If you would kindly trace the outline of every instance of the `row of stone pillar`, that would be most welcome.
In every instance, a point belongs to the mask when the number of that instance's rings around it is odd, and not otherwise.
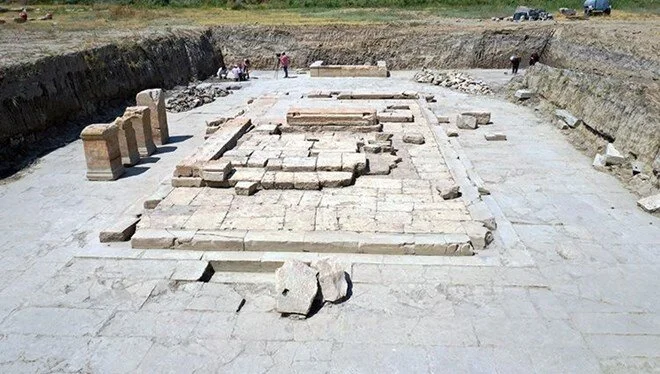
[[[168,142],[169,136],[164,97],[162,89],[152,89],[139,92],[136,96],[136,106],[126,108],[125,113],[111,124],[93,124],[86,127],[81,133],[87,166],[87,179],[92,181],[107,180],[116,180],[125,172],[125,168],[137,164],[141,158],[149,156],[155,152],[157,145],[162,145]]]

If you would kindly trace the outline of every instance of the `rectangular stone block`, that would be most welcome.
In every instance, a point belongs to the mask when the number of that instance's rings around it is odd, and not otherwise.
[[[357,173],[358,176],[365,173],[368,165],[366,155],[362,153],[342,153],[342,171],[348,171]]]
[[[472,111],[470,112],[464,112],[463,111],[462,116],[468,116],[473,117],[476,119],[477,125],[486,125],[490,123],[491,119],[491,113],[489,112],[476,111]]]
[[[274,251],[297,252],[303,252],[305,249],[304,232],[282,231],[265,231],[251,230],[246,235],[244,242],[245,251],[258,251],[269,252]]]
[[[330,109],[316,108],[292,108],[287,113],[287,125],[292,126],[371,126],[377,125],[377,119],[376,110],[371,108],[334,108]]]
[[[319,152],[317,156],[316,169],[318,171],[342,171],[342,154],[337,152]]]
[[[149,108],[151,120],[151,127],[153,140],[156,145],[162,145],[167,143],[169,139],[169,132],[164,97],[164,93],[162,89],[150,89],[139,92],[136,96],[136,102],[138,106],[146,106]]]
[[[335,172],[331,172],[319,171],[317,174],[320,186],[320,187],[325,188],[337,188],[351,185],[354,181],[354,177],[352,172],[343,172],[339,171]]]
[[[277,171],[282,169],[282,161],[284,161],[280,158],[268,158],[267,162],[265,167],[267,171]]]
[[[294,172],[294,188],[300,190],[318,190],[320,187],[319,179],[316,172]]]
[[[643,209],[645,211],[650,212],[648,213],[653,213],[660,210],[660,194],[655,194],[657,195],[652,195],[638,200],[637,205]]]
[[[526,90],[522,89],[516,91],[514,96],[520,100],[525,100],[530,98],[533,96],[533,92],[530,90]]]
[[[110,242],[117,242],[126,241],[130,239],[135,232],[137,223],[141,220],[134,216],[128,216],[126,217],[120,217],[113,225],[108,228],[101,231],[99,235],[99,239],[101,243]]]
[[[276,171],[266,171],[263,176],[260,184],[263,189],[275,189],[276,187],[275,179]]]
[[[172,185],[159,185],[158,189],[151,196],[145,200],[143,205],[144,209],[154,209],[162,200],[166,198],[173,189]]]
[[[131,123],[127,118],[120,117],[115,120],[115,124],[118,128],[118,137],[120,152],[122,156],[122,163],[126,166],[132,166],[136,164],[140,161],[140,156],[136,139],[135,132]]]
[[[202,171],[202,179],[206,181],[219,182],[226,181],[229,175],[233,169],[231,162],[224,160],[213,160],[204,164]]]
[[[103,124],[94,124],[86,127],[81,133],[87,167],[87,179],[92,181],[115,180],[124,173],[125,170],[122,162],[122,158],[119,146],[118,131],[117,125]]]
[[[501,133],[488,133],[484,134],[484,136],[487,141],[506,141],[507,139],[506,135]]]
[[[166,249],[173,248],[177,236],[173,233],[177,230],[140,229],[131,237],[131,244],[132,248],[141,249]]]
[[[194,235],[191,241],[183,243],[179,248],[184,249],[211,251],[244,251],[243,241],[248,231],[242,230],[225,230],[227,231],[213,230],[199,230]]]
[[[346,231],[309,231],[304,233],[304,250],[308,252],[333,253],[358,253],[360,240],[360,234],[356,232]]]
[[[235,172],[231,176],[229,179],[229,184],[233,186],[242,181],[253,182],[260,182],[264,175],[266,169],[260,168],[235,168]]]
[[[284,157],[282,161],[282,171],[294,172],[315,171],[317,158],[315,157]]]
[[[384,112],[378,113],[378,120],[381,122],[393,122],[397,123],[412,122],[414,121],[414,117],[411,111],[396,110],[398,111]]]
[[[248,196],[252,195],[257,191],[258,183],[256,182],[240,181],[234,186],[236,195]]]
[[[202,187],[203,185],[203,179],[200,177],[173,177],[172,180],[172,186],[175,187]]]
[[[460,129],[476,129],[478,126],[476,117],[464,115],[458,115],[456,118],[456,126]]]
[[[563,121],[567,125],[572,128],[576,128],[581,122],[581,120],[574,116],[569,112],[566,110],[561,109],[557,109],[555,112],[555,116],[559,119]]]
[[[156,151],[156,146],[153,140],[150,121],[150,109],[146,106],[135,106],[131,107],[127,107],[123,117],[131,123],[134,131],[139,153],[141,157],[147,157]]]
[[[280,171],[275,173],[275,177],[274,188],[277,189],[294,189],[294,172],[288,172]]]
[[[412,254],[414,253],[414,235],[410,234],[399,234],[377,233],[361,233],[358,253],[373,254],[393,254],[397,255]]]

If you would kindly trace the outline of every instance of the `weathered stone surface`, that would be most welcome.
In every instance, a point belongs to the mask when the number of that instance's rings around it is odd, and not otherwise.
[[[167,118],[164,97],[163,89],[150,89],[139,92],[136,96],[136,102],[138,106],[147,106],[150,110],[152,137],[153,135],[153,140],[156,145],[162,145],[167,143],[169,139],[169,134]]]
[[[202,173],[202,179],[206,181],[218,182],[222,182],[227,180],[228,176],[233,169],[232,163],[228,161],[220,159],[222,160],[213,160],[208,162],[203,166]]]
[[[320,188],[320,184],[318,176],[316,172],[293,172],[294,180],[294,188],[301,190],[317,190]]]
[[[275,287],[277,295],[276,304],[276,308],[277,312],[285,314],[297,314],[305,316],[309,313],[312,303],[318,292],[317,271],[311,268],[304,263],[296,260],[287,260],[275,273],[276,282]]]
[[[173,177],[172,180],[172,186],[175,187],[201,187],[204,183],[203,179],[200,177]]]
[[[501,133],[488,133],[484,134],[484,136],[487,141],[506,141],[507,139],[506,135]]]
[[[486,125],[490,123],[491,119],[491,113],[489,112],[479,112],[476,111],[472,112],[463,112],[462,115],[465,116],[470,116],[476,118],[477,122],[477,125]]]
[[[336,152],[319,152],[317,156],[316,170],[321,171],[342,171],[342,153]]]
[[[529,90],[521,89],[516,91],[514,96],[520,100],[525,100],[531,98],[533,95],[533,91]]]
[[[140,156],[142,157],[146,157],[152,154],[156,151],[156,146],[154,143],[151,129],[150,118],[150,109],[146,106],[135,106],[131,107],[127,107],[123,117],[130,122],[134,130]]]
[[[130,239],[135,232],[137,223],[141,220],[139,218],[132,216],[122,217],[118,220],[112,225],[108,228],[101,231],[99,235],[99,239],[101,243],[108,242],[115,242],[126,241]]]
[[[600,171],[604,171],[606,169],[606,165],[605,158],[604,156],[600,154],[596,154],[593,161],[592,166],[596,169]]]
[[[478,127],[476,118],[472,116],[458,115],[456,118],[456,126],[460,129],[475,129]]]
[[[555,116],[562,121],[567,125],[572,128],[576,128],[581,122],[581,120],[574,116],[569,112],[566,110],[561,109],[557,109],[555,112]]]
[[[317,158],[315,157],[284,157],[282,161],[282,171],[294,172],[315,171]]]
[[[649,196],[638,200],[637,203],[642,209],[648,212],[652,213],[656,212],[660,210],[660,194],[656,194],[656,195]]]
[[[462,195],[460,191],[460,186],[456,185],[446,184],[441,184],[437,186],[436,185],[436,190],[440,193],[444,201],[445,200],[449,200],[457,198],[461,196]]]
[[[359,175],[363,174],[367,169],[367,159],[365,154],[361,153],[342,153],[342,171],[349,171],[357,173]]]
[[[236,195],[240,195],[249,196],[254,194],[257,190],[258,184],[257,182],[241,181],[234,186]]]
[[[419,133],[413,132],[402,135],[404,136],[403,137],[403,142],[405,143],[416,144],[420,145],[425,143],[425,139],[423,135]]]
[[[347,186],[353,183],[353,173],[349,172],[327,172],[321,171],[317,172],[318,180],[321,187],[326,188],[337,188]]]
[[[317,278],[323,300],[327,302],[335,302],[340,301],[347,296],[348,288],[347,275],[340,264],[328,258],[324,258],[312,262],[310,266],[318,271]]]
[[[608,143],[607,147],[606,148],[604,156],[606,166],[607,165],[616,165],[621,164],[625,161],[625,157],[616,149],[612,143]]]
[[[125,170],[122,163],[122,158],[119,146],[118,133],[118,128],[116,125],[102,124],[94,124],[86,127],[81,133],[87,167],[87,179],[93,181],[114,180],[123,174]]]

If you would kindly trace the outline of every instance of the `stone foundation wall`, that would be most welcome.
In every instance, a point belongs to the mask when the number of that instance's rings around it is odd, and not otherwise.
[[[171,87],[178,84],[185,84],[194,78],[205,78],[214,73],[223,60],[219,45],[209,30],[182,32],[154,39],[122,45],[109,45],[80,52],[41,59],[34,63],[10,66],[3,69],[0,74],[0,177],[12,173],[18,166],[17,161],[32,157],[45,146],[41,143],[53,143],[57,138],[74,138],[84,125],[74,129],[71,120],[93,116],[114,103],[132,99],[139,90],[156,87]]]

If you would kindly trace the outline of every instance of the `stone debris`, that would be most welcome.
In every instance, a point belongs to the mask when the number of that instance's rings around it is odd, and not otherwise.
[[[604,156],[605,164],[608,166],[621,164],[625,161],[625,157],[616,149],[612,143],[608,143],[605,152]]]
[[[257,191],[258,183],[254,182],[244,181],[240,181],[234,186],[236,195],[239,195],[248,196],[252,195]]]
[[[110,227],[101,231],[99,235],[99,239],[101,243],[110,242],[115,242],[128,241],[135,232],[136,230],[136,226],[140,219],[134,216],[129,216],[121,218]]]
[[[449,125],[451,126],[447,126],[446,130],[446,135],[449,137],[457,137],[459,136],[459,132],[457,127],[453,126]]]
[[[448,116],[436,116],[438,123],[450,123],[450,117]]]
[[[276,303],[276,311],[283,314],[296,314],[306,317],[309,313],[313,302],[317,295],[319,289],[317,277],[318,271],[310,267],[304,263],[296,260],[286,260],[282,267],[278,268],[275,273],[275,278],[276,282],[275,286],[277,294]]]
[[[489,95],[493,93],[490,87],[484,82],[480,80],[476,80],[467,74],[455,71],[440,72],[424,69],[414,75],[414,80],[419,83],[429,83],[449,88],[468,93]]]
[[[582,121],[576,117],[566,110],[561,109],[557,109],[555,112],[555,116],[562,121],[567,125],[572,128],[577,128],[575,127],[579,126]]]
[[[340,264],[328,258],[324,258],[322,259],[313,261],[310,266],[318,271],[317,279],[323,301],[333,303],[341,301],[348,295],[348,288],[347,275]]]
[[[477,128],[478,127],[476,118],[472,116],[460,115],[459,114],[456,118],[456,126],[460,129],[470,129],[472,130]]]
[[[644,168],[643,163],[639,161],[633,161],[631,164],[632,174],[633,176],[639,174],[643,172]]]
[[[600,171],[604,171],[606,169],[606,165],[605,158],[604,156],[600,154],[596,154],[593,161],[592,166],[596,169]]]
[[[488,133],[484,134],[484,136],[487,141],[506,141],[507,139],[506,135],[501,133]]]
[[[477,125],[486,125],[490,123],[491,123],[491,113],[489,112],[462,112],[464,113],[460,113],[464,116],[468,116],[475,117],[477,121]]]
[[[456,185],[445,184],[441,184],[437,186],[436,185],[436,189],[440,194],[444,201],[445,200],[449,200],[458,198],[462,196],[462,194],[460,191],[460,186]]]
[[[575,16],[577,13],[575,9],[569,8],[565,8],[561,7],[563,8],[559,8],[559,13],[563,15],[568,17]]]
[[[649,196],[638,200],[637,202],[638,206],[642,208],[643,210],[647,212],[652,213],[659,211],[660,211],[660,194],[656,194],[656,195]]]
[[[408,133],[403,135],[403,142],[406,143],[415,144],[420,145],[425,143],[425,139],[423,135],[419,133],[414,132],[412,133]]]
[[[520,89],[515,92],[514,96],[520,100],[521,101],[529,99],[533,96],[533,92],[530,90]]]
[[[174,90],[170,95],[166,102],[166,109],[170,112],[185,112],[205,104],[213,102],[216,98],[228,96],[231,92],[229,89],[223,86],[214,85],[210,83],[202,83],[200,84],[191,84],[186,88],[179,90]]]

